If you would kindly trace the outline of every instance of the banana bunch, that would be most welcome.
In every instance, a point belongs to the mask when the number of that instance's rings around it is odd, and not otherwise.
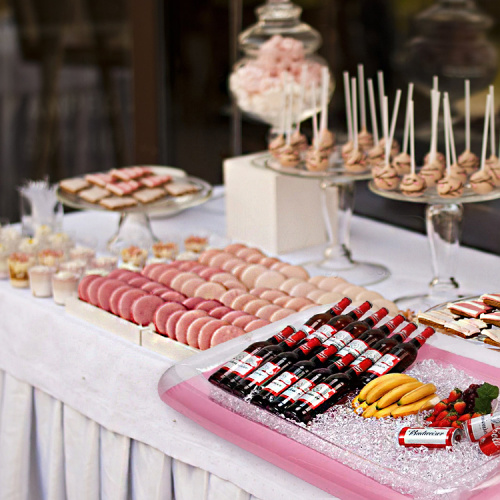
[[[431,383],[425,384],[410,376],[398,373],[381,376],[373,380],[363,387],[358,396],[353,400],[352,405],[356,412],[366,418],[402,417],[433,408],[439,402],[439,398],[435,392],[437,388]]]

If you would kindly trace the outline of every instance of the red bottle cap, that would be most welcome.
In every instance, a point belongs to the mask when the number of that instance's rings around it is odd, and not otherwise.
[[[351,299],[347,297],[342,298],[337,304],[330,309],[335,315],[338,315],[352,303]]]

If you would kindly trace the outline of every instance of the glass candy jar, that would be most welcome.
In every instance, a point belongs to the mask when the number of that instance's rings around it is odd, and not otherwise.
[[[321,97],[321,76],[322,68],[327,66],[326,61],[315,53],[322,41],[319,33],[310,26],[300,21],[302,9],[289,1],[285,0],[268,0],[266,4],[256,9],[258,22],[241,33],[238,40],[240,48],[244,55],[235,65],[229,79],[230,89],[239,108],[248,115],[271,125],[273,129],[283,131],[285,119],[284,114],[285,103],[291,103],[291,122],[296,124],[311,116],[320,109]],[[333,81],[330,76],[329,97],[333,91]]]

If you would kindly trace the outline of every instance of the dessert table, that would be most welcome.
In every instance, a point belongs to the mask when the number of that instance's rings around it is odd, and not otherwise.
[[[212,434],[162,403],[157,392],[158,380],[173,361],[69,315],[50,299],[34,299],[29,291],[12,288],[7,281],[0,281],[0,459],[0,499],[161,499],[281,499],[330,498],[326,493]],[[426,236],[358,217],[353,217],[351,238],[354,258],[386,264],[392,273],[388,280],[370,287],[391,299],[419,289],[425,292],[432,275]],[[152,223],[154,233],[164,240],[173,232],[185,234],[208,233],[223,244],[225,228],[224,189],[219,187],[214,190],[214,198],[203,206],[192,208],[171,218],[155,218]],[[457,280],[471,293],[498,292],[500,257],[463,247],[459,251]],[[65,215],[64,229],[97,238],[102,249],[116,226],[118,215],[110,213],[80,212]],[[497,365],[500,353],[493,349],[484,349],[484,356],[467,349],[467,343],[449,338],[450,350]],[[314,247],[280,257],[291,262],[301,262],[321,257],[322,247]],[[344,494],[339,490],[339,498],[354,498]]]

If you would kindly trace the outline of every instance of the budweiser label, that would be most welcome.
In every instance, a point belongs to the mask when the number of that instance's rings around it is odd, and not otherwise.
[[[500,429],[498,428],[491,431],[480,439],[479,443],[479,447],[482,452],[483,453],[488,456],[494,456],[500,454]]]
[[[237,362],[232,369],[232,373],[236,373],[242,377],[246,376],[250,372],[256,368],[261,364],[263,358],[255,355],[248,354]]]
[[[290,372],[284,372],[263,389],[269,392],[276,396],[278,395],[297,381],[298,377],[294,374]]]
[[[362,363],[366,360],[370,360],[373,364],[377,363],[377,362],[382,356],[380,352],[374,349],[369,349],[351,363],[351,367],[353,367]]]
[[[224,365],[220,369],[227,370],[232,370],[234,366],[235,366],[247,356],[249,356],[248,352],[243,351],[236,356],[230,360]]]
[[[325,401],[334,395],[337,391],[327,384],[321,383],[301,397],[299,400],[304,402],[314,409],[321,405]]]
[[[298,342],[305,338],[312,332],[315,330],[306,325],[303,325],[300,329],[285,340],[285,342],[288,346],[292,346],[296,344]]]
[[[314,387],[314,383],[309,380],[305,378],[302,378],[295,384],[284,392],[284,393],[280,396],[286,400],[295,402],[296,401],[305,393]]]
[[[322,344],[325,346],[331,346],[336,347],[338,351],[350,342],[354,339],[354,336],[349,333],[350,332],[340,331],[328,339]]]
[[[495,414],[483,415],[466,421],[466,427],[465,431],[468,438],[473,442],[477,441],[486,434],[498,427],[500,427],[500,412]]]
[[[326,324],[322,326],[317,330],[316,329],[316,333],[320,332],[324,334],[329,334],[329,336],[330,336],[337,331],[335,327],[334,327],[330,325]]]
[[[350,354],[356,357],[365,351],[369,347],[367,343],[359,339],[355,339],[340,351],[339,350],[338,356],[344,356]]]
[[[451,449],[456,442],[460,441],[462,432],[459,429],[451,428],[404,427],[399,432],[397,441],[400,446],[409,447],[418,447],[422,446],[428,448],[444,448]]]
[[[270,362],[266,362],[262,367],[250,374],[246,379],[253,382],[259,386],[266,382],[270,378],[274,375],[279,372],[280,368],[279,366]]]
[[[321,332],[319,329],[312,334],[312,338],[315,338],[319,340],[321,342],[319,343],[324,343],[325,341],[331,337],[332,333],[330,332]]]
[[[381,376],[385,374],[391,370],[400,360],[400,358],[392,354],[388,353],[383,356],[379,361],[368,370],[368,372],[376,375]]]

